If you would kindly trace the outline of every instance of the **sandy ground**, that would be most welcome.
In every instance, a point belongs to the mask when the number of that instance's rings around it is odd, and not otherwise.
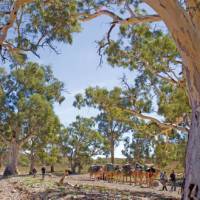
[[[59,181],[60,177],[54,175],[52,176],[46,176],[45,180],[41,180],[41,176],[39,174],[35,179],[31,176],[23,176],[13,177],[5,179],[0,179],[0,200],[42,200],[53,199],[58,200],[71,199],[100,200],[139,200],[162,200],[166,199],[171,200],[180,199],[180,194],[177,192],[164,191],[166,192],[161,191],[161,186],[154,188],[149,188],[131,185],[127,184],[119,183],[109,183],[105,181],[98,181],[90,180],[89,175],[73,175],[66,177],[64,186],[58,186],[57,183]],[[170,187],[167,188],[170,189]]]

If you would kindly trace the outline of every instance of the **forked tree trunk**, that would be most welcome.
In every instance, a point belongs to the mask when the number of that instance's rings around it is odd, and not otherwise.
[[[11,143],[10,144],[8,159],[9,159],[5,169],[4,172],[4,174],[2,175],[7,176],[19,174],[18,173],[17,167],[18,163],[19,149],[19,145],[17,144],[16,139],[13,139]]]

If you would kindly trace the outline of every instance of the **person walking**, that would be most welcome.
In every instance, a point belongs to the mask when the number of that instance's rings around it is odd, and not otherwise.
[[[171,191],[176,191],[176,175],[174,171],[174,169],[170,175],[171,187]]]
[[[41,169],[42,174],[42,178],[44,181],[46,170],[46,168],[43,166]]]
[[[160,181],[163,187],[162,190],[163,192],[164,190],[168,191],[167,186],[166,187],[168,180],[166,173],[167,172],[162,173],[161,171],[160,177]]]

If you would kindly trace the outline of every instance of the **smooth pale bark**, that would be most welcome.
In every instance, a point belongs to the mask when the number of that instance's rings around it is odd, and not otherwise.
[[[5,168],[4,173],[3,175],[6,176],[14,175],[18,174],[17,166],[18,164],[19,149],[19,145],[17,143],[16,139],[13,139],[11,143],[10,142],[9,152],[9,156],[8,154],[9,161]]]
[[[177,2],[179,1],[171,0],[166,1],[164,0],[143,0],[148,4],[159,14],[171,33],[183,60],[185,75],[187,83],[188,96],[192,110],[192,121],[189,134],[188,141],[186,157],[186,162],[185,173],[186,181],[184,191],[184,200],[193,199],[200,199],[200,44],[200,27],[199,23],[200,19],[200,11],[196,4],[194,0],[187,1],[186,3],[192,3],[196,6],[195,12],[193,13],[184,11]]]
[[[191,23],[185,15],[182,15],[182,21],[176,21],[177,26],[171,26],[171,32],[173,37],[176,43],[183,60],[184,64],[184,68],[187,85],[189,99],[192,110],[192,121],[189,134],[186,158],[186,166],[185,170],[186,178],[186,182],[184,192],[184,200],[192,199],[194,195],[200,200],[200,44],[200,29],[196,29]]]
[[[186,68],[186,76],[188,84],[188,90],[190,101],[190,102],[192,109],[192,121],[188,138],[188,141],[186,157],[186,167],[185,171],[186,177],[186,181],[184,193],[184,199],[191,199],[195,197],[200,200],[200,71],[198,70],[200,67],[200,62],[196,61],[199,59],[194,59],[192,60],[188,58],[188,64]],[[199,52],[199,57],[200,55],[200,50]]]

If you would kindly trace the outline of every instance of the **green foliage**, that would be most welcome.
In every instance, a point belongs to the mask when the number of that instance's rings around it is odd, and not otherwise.
[[[33,63],[28,63],[20,68],[13,70],[7,74],[2,74],[0,78],[2,93],[0,100],[1,111],[0,118],[0,126],[2,131],[1,135],[5,140],[10,141],[13,137],[17,140],[20,145],[24,144],[29,138],[35,135],[39,135],[41,133],[45,134],[44,129],[48,127],[49,132],[55,119],[55,116],[52,105],[62,96],[61,93],[63,88],[63,84],[54,77],[50,68]]]
[[[63,154],[67,157],[70,163],[71,170],[75,173],[76,171],[80,172],[85,164],[90,163],[91,163],[92,156],[96,155],[101,154],[102,150],[103,137],[99,134],[99,132],[95,130],[95,123],[93,119],[87,118],[82,118],[78,116],[77,115],[76,120],[76,121],[71,124],[67,128],[62,130],[60,134],[60,141],[62,149]]]
[[[113,90],[109,91],[107,89],[103,88],[95,87],[97,88],[91,88],[91,87],[86,89],[84,98],[81,94],[76,95],[76,99],[74,103],[74,106],[81,108],[81,106],[87,106],[97,108],[100,112],[101,113],[97,115],[95,119],[98,130],[105,139],[104,142],[104,154],[108,155],[109,154],[114,155],[114,149],[119,143],[124,133],[129,132],[130,128],[128,124],[124,123],[124,117],[126,120],[125,114],[119,110],[113,108],[113,104],[116,106],[121,104],[121,99],[122,93],[121,88],[115,87]]]
[[[8,34],[6,41],[9,45],[2,46],[1,51],[1,57],[3,61],[7,61],[7,58],[11,58],[10,59],[14,65],[23,64],[27,57],[27,52],[30,52],[39,57],[38,52],[39,48],[48,47],[53,50],[57,52],[55,42],[72,43],[72,34],[80,31],[80,25],[78,21],[79,14],[77,13],[82,9],[79,5],[78,1],[71,0],[67,1],[63,0],[53,0],[45,2],[38,0],[27,4],[23,6],[18,10],[17,15],[16,23],[10,28],[13,34]],[[8,15],[1,15],[0,22],[0,27],[4,26],[8,21]],[[2,2],[2,8],[1,12],[9,12],[3,6],[4,4],[8,5],[12,8],[13,1]]]
[[[23,167],[28,167],[29,165],[29,160],[26,155],[22,154],[21,153],[19,160],[19,165]]]
[[[127,67],[131,70],[136,69],[143,69],[147,66],[158,72],[169,71],[169,65],[168,60],[172,64],[177,64],[177,59],[180,58],[178,52],[174,43],[170,37],[162,32],[161,30],[157,29],[153,29],[148,25],[144,25],[131,26],[121,27],[120,30],[119,37],[120,39],[116,41],[112,41],[112,42],[107,48],[105,52],[108,57],[108,61],[111,65],[116,66]]]
[[[182,168],[184,167],[185,163],[185,151],[187,142],[187,138],[186,135],[178,134],[178,132],[175,136],[171,137],[167,137],[159,136],[159,137],[156,142],[155,152],[154,154],[155,160],[158,165],[162,167],[166,167],[169,163],[175,162],[175,161],[179,163]]]
[[[179,118],[185,114],[189,114],[191,111],[188,100],[188,97],[184,88],[177,88],[172,86],[168,88],[167,88],[168,86],[167,85],[163,85],[162,92],[163,90],[163,94],[160,97],[158,105],[159,105],[159,108],[158,113],[163,114],[164,114],[167,122],[175,122],[180,119]]]
[[[23,150],[27,152],[28,153],[26,153],[30,161],[31,162],[35,164],[36,162],[41,161],[41,164],[52,165],[53,165],[59,161],[61,155],[61,150],[59,144],[59,133],[61,129],[61,125],[59,120],[57,116],[52,117],[52,119],[47,123],[42,126],[42,129],[40,129],[40,133],[36,135],[32,138],[23,146]]]
[[[122,150],[122,154],[126,157],[127,161],[132,163],[135,162],[145,163],[151,161],[149,160],[153,160],[155,144],[155,139],[157,134],[158,135],[160,133],[160,129],[159,128],[156,124],[152,123],[146,123],[143,121],[138,122],[139,129],[134,129],[134,130],[131,137],[130,136],[125,138],[124,141],[124,149]]]
[[[107,61],[114,67],[128,68],[136,77],[131,86],[125,79],[123,88],[117,87],[110,91],[104,88],[86,88],[85,96],[77,95],[74,105],[79,108],[86,106],[97,108],[101,113],[95,118],[98,129],[95,133],[93,121],[91,126],[87,119],[78,118],[63,134],[68,155],[76,164],[78,156],[88,161],[91,149],[79,144],[81,136],[90,138],[87,142],[96,148],[100,148],[100,144],[104,143],[104,152],[108,152],[110,139],[116,146],[123,134],[131,128],[134,132],[132,141],[126,141],[127,148],[133,148],[132,157],[149,157],[150,147],[156,148],[155,152],[157,161],[163,153],[163,143],[153,147],[155,141],[149,132],[159,135],[163,130],[152,127],[150,120],[142,120],[142,114],[150,114],[154,111],[162,117],[164,123],[175,124],[184,128],[188,128],[190,124],[190,109],[186,89],[186,85],[180,56],[170,35],[157,28],[147,24],[131,26],[120,26],[117,41],[104,39],[98,43],[104,48]],[[9,57],[13,63],[11,73],[6,74],[0,69],[0,124],[3,138],[9,141],[14,138],[23,143],[28,136],[35,136],[34,140],[30,147],[38,148],[40,156],[50,163],[54,163],[59,153],[58,148],[53,143],[57,128],[53,107],[54,102],[61,102],[65,99],[61,94],[64,84],[55,79],[50,68],[31,63],[25,64],[27,58],[27,52],[31,52],[39,57],[38,49],[47,46],[56,52],[55,42],[72,43],[72,34],[80,31],[79,17],[81,13],[90,13],[102,7],[117,8],[119,15],[126,15],[128,10],[123,0],[115,2],[96,0],[98,1],[89,0],[77,1],[53,0],[46,2],[38,0],[24,6],[18,11],[16,22],[11,30],[13,34],[9,34],[1,48],[1,57],[4,62]],[[142,15],[146,12],[140,9],[140,1],[131,0],[125,2],[132,5],[134,13]],[[181,150],[178,143],[180,138],[166,145],[168,149]],[[0,21],[1,27],[9,21],[6,15],[1,17]],[[80,155],[73,152],[77,144],[81,146]],[[178,134],[171,127],[168,132]],[[101,140],[102,135],[109,140]],[[14,2],[8,1],[10,5]]]
[[[129,114],[128,119],[135,119],[130,116],[132,110],[132,115],[139,119],[136,126],[132,126],[134,133],[139,131],[140,135],[133,134],[132,139],[126,139],[125,144],[125,148],[123,152],[130,161],[136,158],[145,159],[149,157],[156,158],[156,162],[163,166],[172,161],[179,160],[182,164],[184,161],[184,156],[185,141],[182,142],[181,138],[169,142],[168,145],[165,141],[162,146],[156,142],[155,138],[151,136],[145,131],[144,126],[150,133],[152,130],[149,126],[150,120],[145,120],[141,124],[142,115],[151,116],[153,111],[159,115],[157,119],[162,122],[168,124],[174,124],[178,127],[185,127],[189,129],[190,124],[191,110],[188,99],[185,80],[183,73],[182,65],[180,56],[170,35],[155,27],[145,24],[141,25],[131,26],[121,26],[120,28],[118,40],[112,41],[106,47],[104,53],[107,57],[107,61],[114,67],[120,67],[127,68],[134,73],[135,77],[134,82],[129,83],[124,76],[123,80],[124,88],[122,92],[121,98],[126,99],[125,104],[113,103],[108,106],[112,109],[119,110]],[[157,131],[153,131],[154,136],[162,135],[162,137],[169,137],[164,135],[173,133],[174,135],[185,134],[177,132],[175,129],[169,127],[167,130],[158,124],[159,128]],[[151,149],[151,155],[149,153]]]
[[[188,99],[185,82],[182,71],[181,60],[175,45],[169,34],[165,33],[161,30],[157,28],[153,28],[149,25],[145,24],[144,25],[130,26],[124,26],[120,27],[119,40],[113,41],[106,47],[105,52],[108,61],[112,66],[128,68],[135,73],[136,78],[127,92],[132,93],[132,97],[135,99],[134,104],[134,109],[140,112],[151,113],[153,110],[164,117],[166,122],[176,122],[178,118],[185,116],[190,116],[190,110],[191,110]],[[184,121],[183,126],[189,126]]]

